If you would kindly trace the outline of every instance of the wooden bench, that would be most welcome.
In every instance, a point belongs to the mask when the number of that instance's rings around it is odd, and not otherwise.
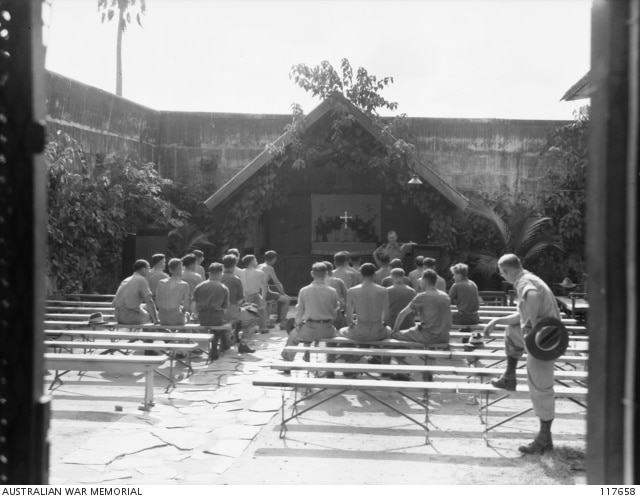
[[[506,293],[502,291],[480,291],[479,294],[482,303],[487,304],[500,305],[506,307],[508,304],[508,298]]]
[[[174,369],[175,361],[187,367],[187,376],[193,374],[193,370],[191,360],[191,353],[198,348],[197,343],[178,343],[172,342],[136,343],[132,341],[127,342],[117,341],[76,341],[46,340],[44,343],[45,347],[53,348],[55,353],[60,353],[60,350],[64,350],[71,351],[75,349],[83,349],[85,354],[89,351],[104,350],[99,355],[104,355],[119,352],[129,356],[128,350],[134,351],[141,350],[154,352],[154,354],[163,354],[167,356],[169,360],[169,376],[156,369],[157,373],[169,381],[165,391],[168,392],[176,386],[174,375]],[[176,352],[182,352],[188,354],[186,363],[184,360],[176,358]]]
[[[479,410],[481,420],[484,424],[484,437],[487,444],[489,431],[531,410],[527,409],[489,426],[489,407],[508,396],[528,396],[528,388],[522,385],[514,392],[506,392],[489,385],[474,383],[427,382],[347,379],[297,378],[278,376],[274,377],[254,379],[253,384],[257,386],[281,388],[281,418],[280,439],[285,437],[287,422],[300,416],[306,412],[348,391],[359,391],[416,424],[425,430],[425,443],[429,445],[429,424],[434,426],[429,417],[428,405],[430,393],[452,393],[484,395],[488,401]],[[394,392],[415,403],[425,411],[424,421],[419,421],[404,411],[374,395],[373,391],[389,391]],[[555,393],[556,398],[585,399],[588,391],[583,388],[571,388],[559,387]],[[293,388],[295,397],[292,406],[292,415],[285,417],[286,388]],[[337,391],[301,410],[298,405],[329,390]],[[500,392],[498,400],[489,403],[488,396]],[[301,388],[307,392],[317,388],[298,400],[298,392]],[[422,396],[422,400],[408,394],[407,392],[417,392]]]
[[[585,321],[587,313],[589,309],[589,304],[587,300],[587,295],[584,293],[569,293],[569,297],[557,296],[556,299],[561,310],[567,313],[571,317],[580,323]]]
[[[45,369],[55,371],[55,377],[49,388],[51,390],[56,383],[63,384],[61,376],[74,369],[82,372],[101,371],[109,371],[115,366],[133,373],[143,372],[145,376],[145,392],[142,410],[149,411],[153,404],[154,370],[168,360],[167,356],[106,356],[91,354],[76,354],[44,353]]]

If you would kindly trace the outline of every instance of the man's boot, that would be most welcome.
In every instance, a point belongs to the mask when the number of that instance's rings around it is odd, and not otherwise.
[[[217,334],[213,334],[215,335],[212,335],[210,344],[208,361],[210,362],[213,361],[218,360],[219,356],[218,349],[218,345],[219,335]]]
[[[242,342],[240,342],[238,346],[238,353],[255,353],[255,350],[249,347],[246,343]]]
[[[553,450],[553,446],[552,437],[550,429],[553,420],[544,421],[540,419],[540,430],[539,432],[531,443],[525,446],[519,446],[518,451],[524,454],[541,454]]]
[[[491,383],[494,387],[512,391],[516,391],[516,371],[517,365],[519,358],[507,356],[507,367],[503,375],[498,378],[491,379]]]

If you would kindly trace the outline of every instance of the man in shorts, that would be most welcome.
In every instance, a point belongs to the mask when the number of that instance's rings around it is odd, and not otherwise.
[[[468,279],[468,266],[463,263],[454,264],[450,269],[454,278],[454,283],[449,290],[449,294],[452,304],[456,305],[458,310],[452,315],[453,324],[466,326],[479,324],[479,313],[480,299],[477,285],[472,281]]]
[[[267,276],[263,271],[259,270],[255,255],[245,255],[242,260],[244,266],[243,277],[243,282],[246,301],[257,305],[260,315],[260,333],[264,334],[268,332],[267,318],[266,301],[268,291]]]
[[[156,308],[151,296],[148,282],[146,278],[150,270],[149,263],[145,260],[140,259],[133,264],[133,274],[129,277],[123,280],[116,293],[112,305],[115,310],[115,317],[117,322],[121,324],[144,324],[150,320],[155,323],[158,323],[158,316]],[[142,307],[144,303],[147,307]]]
[[[281,330],[285,330],[287,315],[291,299],[285,292],[282,284],[277,277],[274,266],[277,259],[277,253],[274,251],[267,251],[265,254],[265,262],[259,265],[258,269],[265,273],[267,277],[267,283],[272,282],[278,292],[268,289],[266,300],[267,302],[276,301],[277,303],[277,313],[278,321]]]

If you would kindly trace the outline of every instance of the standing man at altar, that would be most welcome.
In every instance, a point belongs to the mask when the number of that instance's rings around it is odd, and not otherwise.
[[[397,258],[402,260],[406,254],[410,252],[413,246],[417,244],[417,243],[411,241],[407,243],[398,243],[398,238],[397,234],[394,230],[390,230],[387,235],[388,243],[380,246],[373,252],[373,257],[379,268],[381,265],[379,258],[381,254],[386,253],[389,257],[390,261]]]

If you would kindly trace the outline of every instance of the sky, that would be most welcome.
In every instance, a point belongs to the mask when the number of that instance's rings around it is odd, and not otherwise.
[[[564,92],[590,69],[590,0],[147,0],[147,12],[142,18],[143,28],[134,23],[123,34],[123,97],[157,110],[252,113],[257,114],[290,114],[292,103],[299,103],[307,113],[320,102],[290,81],[291,67],[299,62],[314,66],[326,59],[338,69],[342,58],[347,58],[355,69],[361,66],[378,77],[392,76],[395,82],[382,93],[389,100],[399,102],[398,110],[381,114],[403,113],[415,117],[535,119],[572,119],[575,110],[589,101],[559,102]],[[96,0],[49,0],[44,14],[47,69],[114,93],[115,89],[116,21],[101,23]]]

